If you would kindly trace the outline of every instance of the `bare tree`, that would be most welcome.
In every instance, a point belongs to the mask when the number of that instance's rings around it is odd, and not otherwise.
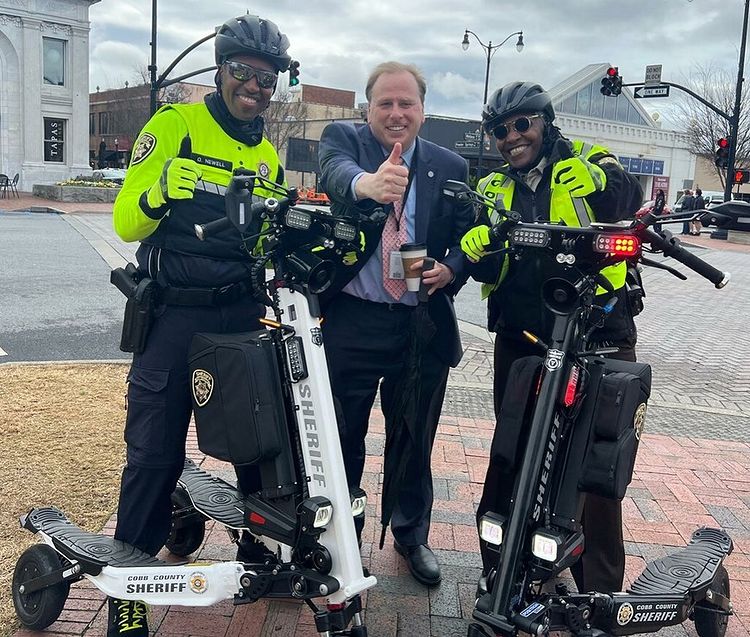
[[[289,138],[304,136],[307,108],[306,104],[294,100],[293,94],[287,89],[280,89],[275,96],[270,105],[264,114],[265,124],[265,135],[277,150],[281,153],[286,146]]]
[[[729,122],[691,96],[677,91],[678,98],[671,108],[675,120],[686,122],[686,131],[689,137],[690,150],[695,154],[704,157],[713,163],[717,140],[723,137],[729,137]],[[734,109],[736,81],[726,70],[709,66],[698,65],[689,77],[682,80],[682,85],[690,89],[727,114],[732,115]],[[747,126],[750,119],[750,96],[747,92],[743,95],[740,111],[735,167],[742,168],[750,166],[750,131]],[[716,167],[717,174],[724,185],[725,170]]]

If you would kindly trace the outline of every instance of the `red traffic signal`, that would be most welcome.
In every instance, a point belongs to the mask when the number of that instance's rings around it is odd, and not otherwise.
[[[750,170],[736,170],[734,173],[734,179],[733,184],[739,184],[748,183],[750,180]]]
[[[728,167],[729,151],[729,145],[730,143],[728,138],[720,138],[717,142],[718,149],[715,152],[715,165],[719,168],[724,169]]]
[[[608,96],[617,96],[621,94],[622,90],[622,79],[619,75],[618,67],[608,67],[605,77],[601,81],[602,86],[600,90],[603,95]]]

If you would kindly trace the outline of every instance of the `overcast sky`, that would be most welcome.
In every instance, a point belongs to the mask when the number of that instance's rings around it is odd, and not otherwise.
[[[618,66],[626,83],[642,81],[646,64],[663,64],[663,80],[684,84],[696,66],[723,68],[736,78],[744,5],[743,0],[468,0],[392,0],[278,0],[249,4],[228,1],[158,0],[157,65],[161,73],[183,50],[229,18],[249,11],[276,22],[291,41],[290,54],[301,63],[300,82],[357,91],[357,102],[364,101],[364,85],[369,71],[378,63],[391,59],[418,64],[428,80],[426,113],[478,119],[481,109],[487,55],[472,36],[467,52],[460,47],[465,28],[474,31],[485,44],[498,44],[514,31],[523,31],[525,48],[518,54],[515,35],[492,55],[489,92],[512,80],[532,80],[550,88],[588,64],[604,62]],[[145,69],[150,60],[151,0],[104,0],[91,6],[90,87],[112,88],[139,81],[138,68]],[[171,77],[214,64],[212,39],[187,56]],[[648,110],[669,114],[669,100],[643,100]],[[190,81],[212,83],[211,74]]]

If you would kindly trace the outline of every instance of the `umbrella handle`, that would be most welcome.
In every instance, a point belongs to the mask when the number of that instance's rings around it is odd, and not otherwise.
[[[418,301],[421,303],[426,303],[429,299],[428,292],[428,288],[425,284],[423,279],[421,279],[418,294]],[[423,261],[422,271],[433,269],[435,264],[435,259],[430,257],[425,257]]]

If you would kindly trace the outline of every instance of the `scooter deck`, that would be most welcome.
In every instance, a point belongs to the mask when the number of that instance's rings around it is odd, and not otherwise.
[[[230,528],[237,529],[248,528],[244,518],[244,498],[239,490],[225,481],[202,470],[191,459],[186,459],[183,471],[178,481],[186,490],[196,510]]]
[[[81,529],[68,519],[62,511],[53,507],[45,507],[32,509],[21,521],[23,527],[35,533],[41,533],[49,537],[58,551],[67,557],[101,567],[106,566],[122,567],[151,566],[168,566],[169,564],[146,553],[127,543]]]
[[[724,557],[731,553],[733,547],[731,538],[722,530],[702,527],[694,532],[688,545],[675,553],[650,563],[643,572],[635,581],[628,592],[636,595],[683,594],[700,592],[710,585]]]

